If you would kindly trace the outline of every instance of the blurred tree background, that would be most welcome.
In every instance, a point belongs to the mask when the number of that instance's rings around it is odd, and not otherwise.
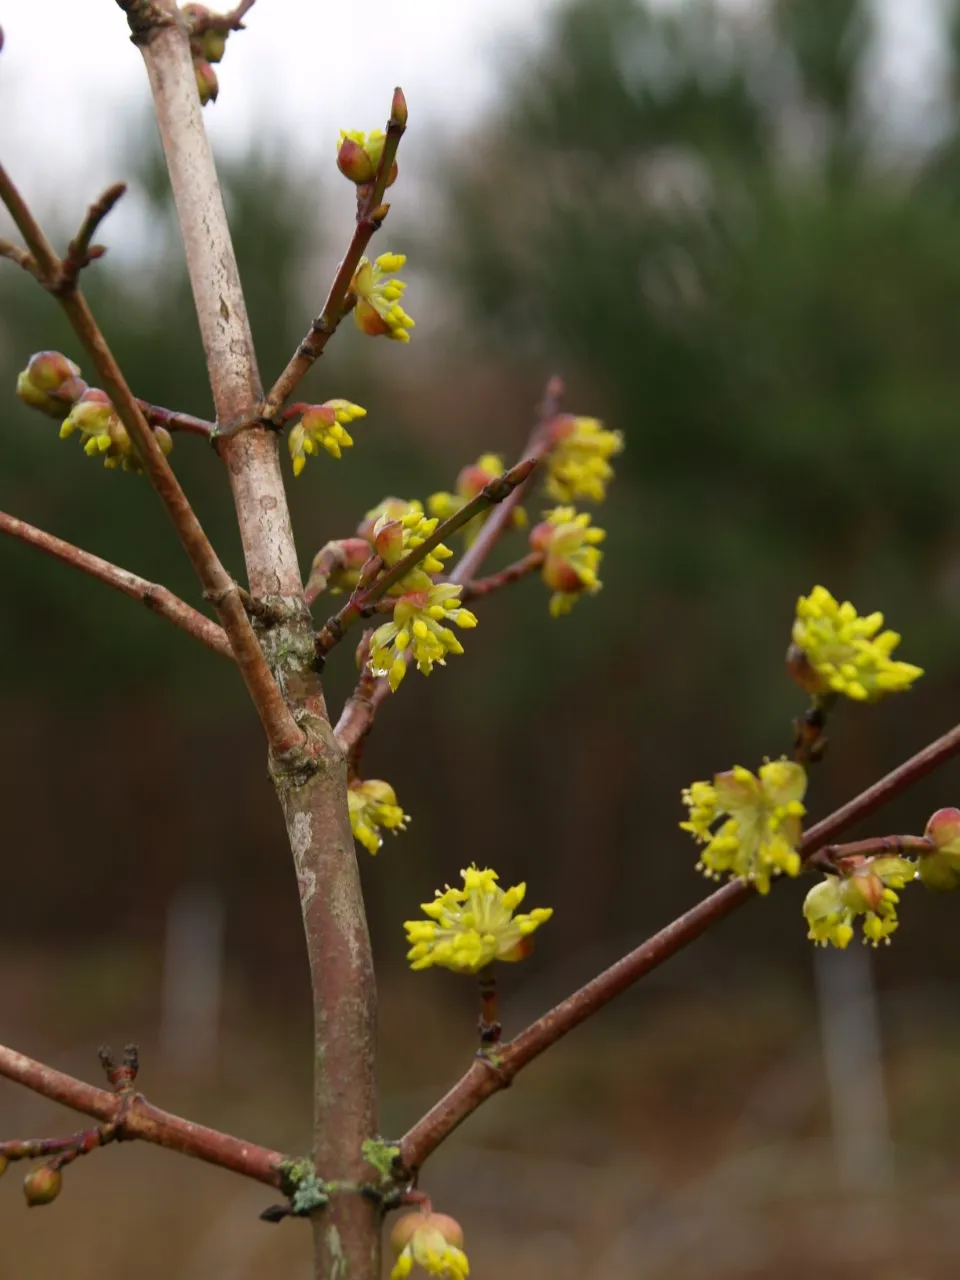
[[[394,212],[376,247],[409,251],[414,344],[372,344],[346,324],[308,380],[306,398],[349,397],[370,410],[345,461],[314,460],[290,492],[304,563],[387,493],[425,498],[483,450],[519,453],[547,374],[566,376],[570,410],[600,415],[627,438],[610,499],[596,518],[609,529],[603,593],[552,623],[543,586],[531,581],[485,603],[465,655],[427,681],[412,676],[382,714],[364,767],[391,780],[415,823],[373,861],[360,852],[376,946],[387,979],[383,1018],[393,1086],[410,1089],[429,1046],[435,1079],[470,1048],[472,1012],[444,1013],[456,983],[404,972],[400,919],[471,860],[529,880],[531,899],[558,909],[507,1010],[512,1026],[701,895],[693,847],[677,829],[680,789],[695,777],[790,748],[790,720],[804,705],[781,666],[796,596],[819,581],[905,632],[904,656],[929,670],[911,697],[837,715],[808,806],[818,816],[955,722],[960,696],[960,523],[955,495],[960,456],[960,21],[952,4],[941,7],[944,71],[930,110],[907,131],[878,68],[875,9],[856,0],[781,1],[734,7],[698,0],[666,9],[638,0],[577,0],[558,6],[538,45],[507,56],[497,114],[433,150],[426,191],[395,189]],[[37,1007],[79,1042],[102,1033],[88,1018],[154,1026],[167,907],[185,885],[220,886],[235,1013],[286,1028],[307,1053],[307,993],[295,895],[256,725],[234,672],[132,603],[17,544],[0,544],[5,624],[1,630],[6,870],[0,928],[12,954],[37,956],[30,978],[10,979],[13,1026],[33,1026]],[[52,303],[12,268],[0,273],[0,384],[6,387],[0,506],[198,601],[188,566],[144,480],[103,471],[13,397],[16,371],[41,347],[79,353]],[[350,228],[330,218],[331,192],[278,138],[221,167],[264,380],[272,381],[316,311]],[[211,411],[199,340],[151,124],[144,122],[124,166],[149,229],[143,265],[99,263],[84,285],[137,395],[207,417]],[[659,981],[758,1000],[763,1032],[743,1024],[683,1031],[690,1056],[712,1053],[731,1084],[789,1041],[792,1001],[803,1003],[810,958],[795,887],[725,923]],[[914,892],[894,947],[876,966],[885,985],[956,983],[953,905]],[[898,1121],[921,1146],[933,1113],[941,1135],[960,1131],[951,1085],[957,1027],[949,1025],[943,1055],[901,1070]],[[180,436],[172,460],[228,566],[242,566],[227,485],[202,443]],[[952,764],[878,819],[880,830],[919,830],[932,807],[956,802],[960,769]],[[615,1049],[574,1064],[558,1095],[564,1106],[605,1085]],[[568,1275],[552,1226],[542,1254],[518,1255],[516,1275]],[[613,1022],[628,1037],[656,1017],[657,1000],[636,993]],[[675,1078],[693,1065],[661,1037],[638,1061]],[[347,645],[329,664],[332,706],[348,693],[354,674]],[[66,239],[83,197],[72,191],[48,216]],[[604,1255],[604,1276],[640,1275],[635,1259]],[[667,1090],[644,1101],[678,1121],[684,1103]],[[634,1116],[626,1077],[618,1125]]]

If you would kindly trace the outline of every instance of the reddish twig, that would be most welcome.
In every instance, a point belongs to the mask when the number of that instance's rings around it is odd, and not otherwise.
[[[61,263],[58,279],[49,286],[51,292],[58,296],[75,288],[82,269],[107,252],[103,246],[91,244],[94,235],[102,222],[125,193],[127,188],[125,183],[116,183],[109,187],[88,209],[77,235],[69,244],[67,254]]]
[[[60,260],[7,173],[0,166],[0,199],[7,207],[38,264],[42,284],[57,296],[70,322],[93,363],[107,393],[137,449],[150,480],[164,504],[199,577],[206,597],[214,604],[273,751],[280,755],[301,745],[305,737],[290,712],[264,658],[235,583],[223,567],[133,395],[75,280],[70,288],[58,289],[63,270]]]
[[[370,581],[361,580],[345,605],[323,625],[316,638],[317,654],[324,655],[341,639],[349,627],[366,614],[389,589],[400,581],[436,547],[488,507],[505,503],[515,491],[523,487],[540,459],[531,456],[487,483],[481,491],[448,519],[438,524],[434,531],[386,572]]]
[[[464,584],[460,599],[465,602],[489,595],[524,578],[542,567],[544,560],[544,552],[534,551],[499,571],[486,577],[468,581]]]
[[[358,189],[356,224],[351,241],[338,269],[321,313],[312,323],[308,332],[261,405],[260,412],[263,419],[272,420],[314,362],[322,353],[326,344],[352,305],[347,303],[350,285],[371,238],[381,225],[389,208],[382,203],[387,184],[406,125],[406,108],[401,89],[395,91],[382,154],[374,181],[369,186]]]
[[[117,1138],[143,1140],[211,1163],[280,1189],[283,1182],[282,1166],[290,1160],[286,1155],[197,1124],[155,1107],[138,1094],[111,1093],[88,1084],[4,1046],[0,1046],[0,1074],[54,1101],[117,1127]]]
[[[403,1175],[412,1175],[432,1151],[485,1100],[510,1084],[518,1072],[557,1041],[674,954],[704,933],[711,925],[754,897],[756,892],[744,882],[728,883],[666,926],[526,1028],[523,1032],[498,1050],[495,1063],[479,1059],[440,1101],[401,1138],[398,1165]],[[852,824],[877,810],[938,766],[960,753],[960,726],[955,727],[807,831],[799,846],[805,861]]]
[[[0,512],[0,532],[25,542],[140,601],[148,608],[170,621],[214,652],[232,660],[233,652],[223,629],[161,585],[155,584],[10,515]]]
[[[138,399],[137,404],[152,427],[162,427],[171,432],[181,432],[199,435],[212,440],[217,429],[215,424],[188,414],[170,410]]]
[[[855,862],[869,857],[886,855],[897,856],[922,856],[931,852],[934,847],[933,841],[926,837],[909,835],[876,837],[846,843],[828,845],[818,849],[805,858],[805,865],[811,869],[820,869],[830,873],[843,869],[843,864],[848,861]]]

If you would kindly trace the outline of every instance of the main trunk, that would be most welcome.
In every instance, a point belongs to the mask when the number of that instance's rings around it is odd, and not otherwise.
[[[262,647],[283,694],[305,736],[304,744],[269,764],[286,820],[301,902],[313,990],[315,1086],[314,1155],[318,1177],[335,1185],[327,1206],[313,1211],[317,1280],[379,1280],[379,1208],[359,1187],[374,1174],[363,1162],[362,1143],[377,1133],[375,1062],[376,993],[368,933],[348,813],[346,762],[328,722],[320,683],[313,670],[313,627],[305,602],[274,432],[255,424],[262,391],[240,281],[213,160],[203,124],[188,44],[174,0],[157,0],[172,24],[155,24],[151,7],[121,1],[145,58],[180,224],[219,425],[230,434],[219,443],[237,510],[251,596],[270,605],[274,620],[257,622]]]

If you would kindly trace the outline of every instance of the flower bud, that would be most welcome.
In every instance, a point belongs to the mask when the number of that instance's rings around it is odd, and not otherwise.
[[[210,62],[202,58],[194,58],[194,66],[197,88],[202,106],[216,101],[219,91],[219,86],[216,74]]]
[[[960,839],[960,810],[953,808],[942,808],[935,812],[928,821],[924,834],[934,845],[938,850]]]
[[[928,821],[924,834],[933,844],[935,849],[919,858],[918,873],[926,888],[937,891],[951,891],[960,887],[960,810],[953,808],[944,808],[935,812]]]
[[[464,1234],[459,1222],[446,1214],[411,1212],[402,1215],[395,1221],[390,1236],[391,1246],[398,1255],[409,1244],[415,1234],[426,1229],[438,1232],[446,1243],[457,1248],[463,1248]]]
[[[45,351],[33,354],[26,368],[19,374],[16,388],[18,396],[27,404],[61,421],[69,415],[73,403],[86,391],[86,385],[80,376],[80,367],[61,353],[53,351]]]
[[[48,1204],[57,1198],[62,1188],[62,1175],[59,1169],[44,1165],[31,1170],[27,1175],[24,1181],[24,1192],[28,1206],[33,1207]]]
[[[115,413],[111,401],[105,392],[97,388],[87,388],[73,405],[63,422],[59,434],[62,439],[68,438],[76,429],[87,435],[102,435],[108,432],[111,424],[115,419]]]
[[[363,538],[355,537],[328,542],[314,557],[306,590],[312,597],[321,594],[328,589],[335,593],[353,589],[358,583],[361,569],[372,554],[370,543]]]
[[[365,149],[350,137],[346,135],[340,144],[337,155],[337,166],[343,175],[356,184],[360,185],[372,182],[376,173],[376,167]]]
[[[391,104],[390,123],[405,128],[408,122],[408,111],[406,101],[402,90],[399,86],[395,88]]]
[[[543,565],[542,576],[544,583],[554,591],[568,593],[575,593],[580,591],[583,586],[581,576],[569,561],[559,556],[548,555]]]
[[[373,544],[375,527],[382,516],[386,516],[387,520],[400,520],[402,516],[413,510],[422,511],[422,504],[417,500],[404,500],[390,496],[383,499],[378,505],[367,512],[365,518],[357,527],[357,536],[364,539],[369,543]]]
[[[374,532],[374,548],[388,566],[393,566],[403,555],[403,524],[398,520],[380,519]]]
[[[811,664],[804,650],[795,643],[791,643],[788,648],[785,659],[788,673],[799,686],[803,690],[807,693],[813,695],[827,691],[830,687]]]

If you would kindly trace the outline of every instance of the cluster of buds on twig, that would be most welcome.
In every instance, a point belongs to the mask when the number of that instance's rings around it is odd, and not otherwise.
[[[197,3],[187,3],[180,10],[190,27],[190,46],[199,97],[202,105],[216,101],[219,91],[218,79],[213,64],[219,63],[223,58],[230,29],[225,23],[218,22],[216,16],[204,5]]]
[[[100,389],[87,387],[78,365],[59,352],[47,351],[34,354],[18,377],[17,394],[27,405],[61,422],[59,436],[65,440],[78,431],[86,455],[101,458],[108,469],[120,468],[127,471],[143,472],[142,459],[107,394]],[[174,441],[165,427],[153,426],[155,438],[164,455],[170,455]]]
[[[470,1271],[468,1259],[464,1251],[464,1233],[459,1223],[450,1216],[433,1212],[428,1201],[423,1211],[404,1214],[396,1220],[391,1231],[390,1242],[397,1258],[389,1280],[406,1280],[416,1265],[428,1274],[450,1280],[466,1280]]]

